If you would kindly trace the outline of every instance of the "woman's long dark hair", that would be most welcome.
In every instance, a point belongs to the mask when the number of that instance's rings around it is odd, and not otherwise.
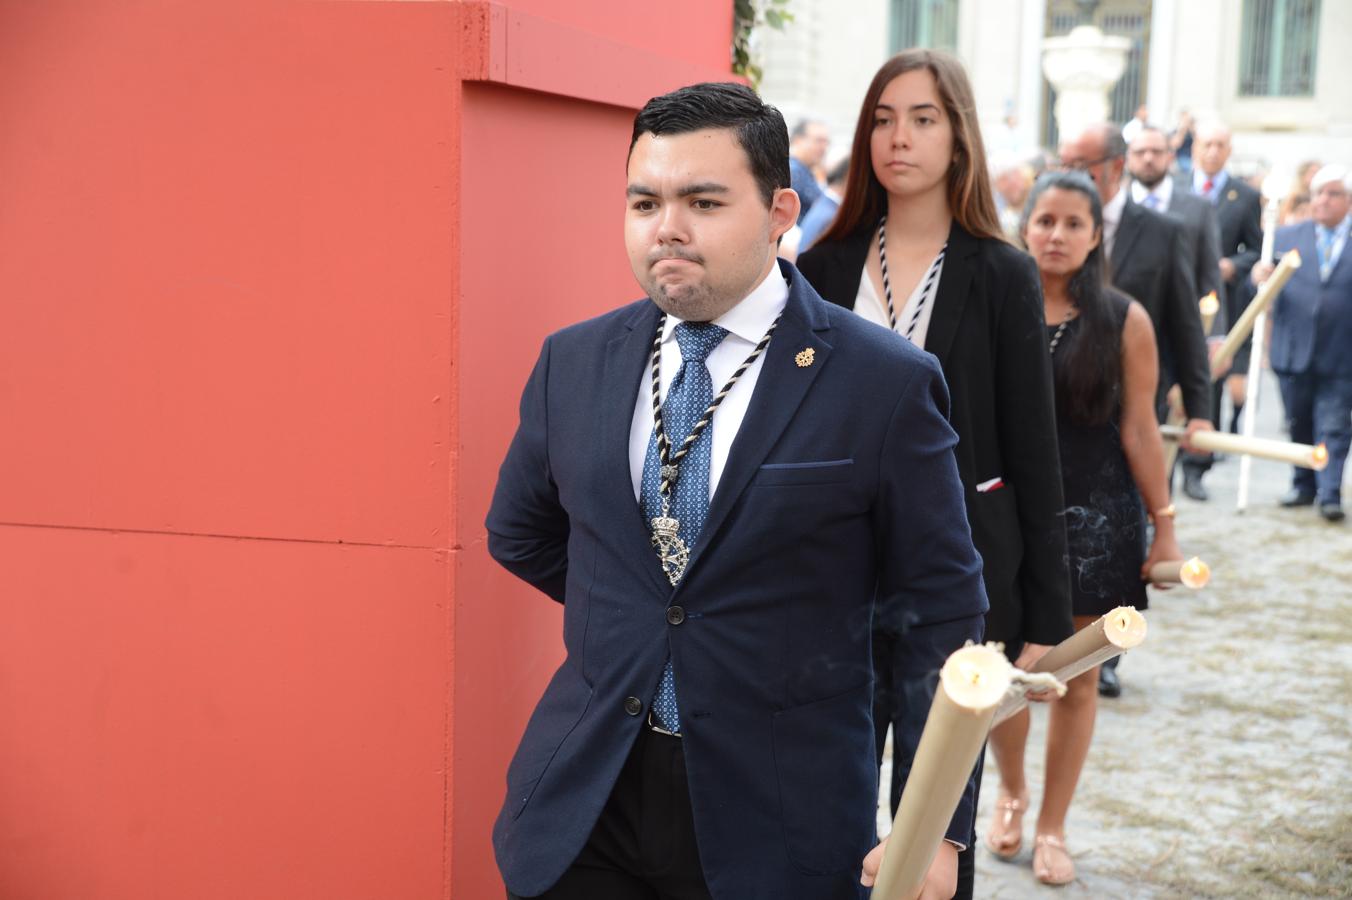
[[[946,187],[949,207],[954,218],[968,232],[976,237],[1005,240],[997,215],[971,86],[961,62],[949,54],[925,49],[909,49],[892,57],[877,71],[865,95],[857,122],[850,158],[859,164],[851,166],[841,206],[832,224],[819,239],[819,244],[846,239],[862,228],[874,228],[888,207],[887,192],[875,175],[872,163],[871,142],[877,105],[881,94],[892,80],[907,72],[924,69],[931,73],[953,130],[954,160],[948,172]]]
[[[1054,379],[1058,403],[1073,422],[1088,425],[1105,424],[1112,418],[1121,395],[1121,321],[1113,305],[1107,281],[1104,245],[1101,239],[1069,281],[1067,291],[1078,312],[1077,334],[1059,344],[1054,360]],[[1042,174],[1032,188],[1023,213],[1020,234],[1026,234],[1038,198],[1050,188],[1081,194],[1087,199],[1096,233],[1103,234],[1103,217],[1100,197],[1094,183],[1084,173],[1055,171]]]

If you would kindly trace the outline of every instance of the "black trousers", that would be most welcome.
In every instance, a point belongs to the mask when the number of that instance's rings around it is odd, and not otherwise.
[[[709,900],[710,895],[704,879],[698,853],[681,739],[652,731],[644,725],[598,821],[577,859],[554,886],[539,897],[549,900]],[[508,900],[525,900],[509,891]]]
[[[873,709],[877,757],[880,767],[884,756],[886,732],[890,724],[895,726],[908,703],[913,710],[922,709],[921,715],[928,715],[929,707],[923,700],[929,693],[924,679],[910,679],[901,672],[895,639],[879,629],[873,632],[873,654],[875,685]],[[966,842],[968,847],[958,853],[958,879],[954,900],[972,900],[974,889],[975,859],[975,829]],[[901,770],[909,767],[909,759],[897,759],[895,736],[891,783],[889,787],[890,810],[895,817],[904,785]],[[978,801],[984,758],[984,750],[975,766],[977,793],[973,800],[974,808]],[[928,680],[938,682],[936,674]]]

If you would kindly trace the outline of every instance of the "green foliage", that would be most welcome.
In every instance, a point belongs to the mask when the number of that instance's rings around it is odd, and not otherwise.
[[[786,24],[794,20],[792,13],[788,11],[789,0],[733,0],[733,13],[732,72],[747,77],[753,89],[758,89],[764,71],[752,53],[750,47],[751,34],[756,27],[763,25],[782,31]]]

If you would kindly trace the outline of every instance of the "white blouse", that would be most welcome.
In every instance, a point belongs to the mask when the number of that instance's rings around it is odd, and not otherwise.
[[[905,337],[910,330],[910,338],[915,345],[923,349],[925,342],[944,262],[940,261],[928,268],[903,306],[897,310],[897,323],[895,331]],[[860,282],[853,309],[859,316],[890,329],[885,301],[876,292],[866,266],[861,273]],[[915,323],[913,329],[910,323],[914,317]],[[920,315],[916,319],[917,308]],[[939,253],[946,253],[946,248]]]

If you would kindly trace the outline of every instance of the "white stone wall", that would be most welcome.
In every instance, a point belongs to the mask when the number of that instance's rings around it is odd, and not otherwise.
[[[1295,99],[1241,98],[1237,94],[1242,0],[1153,0],[1148,95],[1151,117],[1171,127],[1184,107],[1199,115],[1220,117],[1235,129],[1235,164],[1242,168],[1260,164],[1292,166],[1307,157],[1352,164],[1352,0],[1322,0],[1315,97]],[[764,27],[756,35],[766,70],[761,93],[783,110],[790,124],[805,114],[825,120],[833,134],[832,159],[847,152],[860,102],[874,72],[887,56],[890,30],[888,0],[794,0],[791,8],[797,18],[783,34]],[[1044,101],[1039,50],[1045,19],[1046,0],[960,0],[957,50],[971,74],[982,128],[991,144],[1036,146]],[[1018,115],[1017,133],[1012,139],[1000,130],[1007,109]]]

